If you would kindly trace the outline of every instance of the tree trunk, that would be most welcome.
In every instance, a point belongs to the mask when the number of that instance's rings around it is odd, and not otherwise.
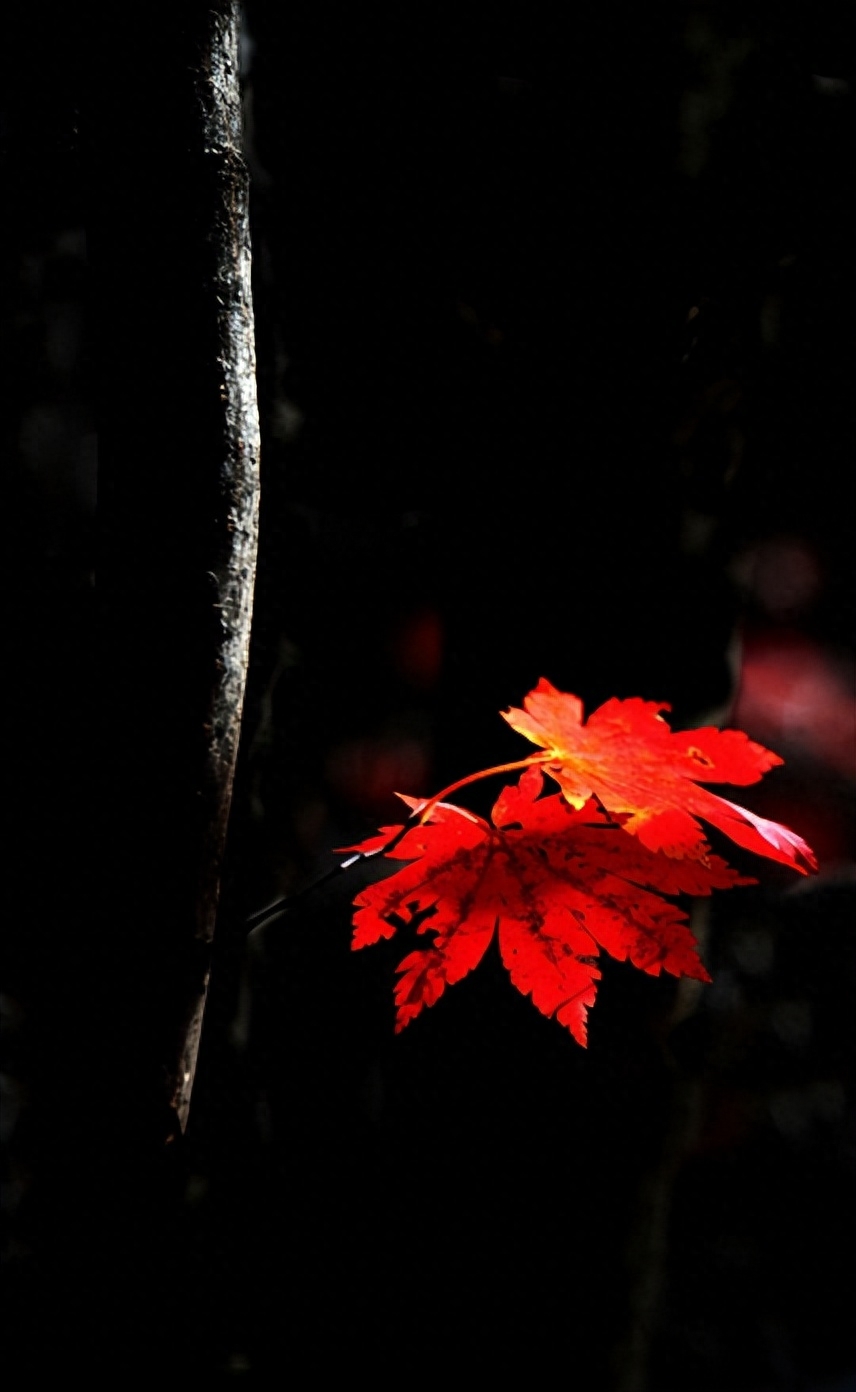
[[[108,8],[99,35],[110,57],[92,75],[90,250],[96,297],[100,552],[96,574],[101,639],[98,743],[102,769],[100,833],[107,893],[103,914],[108,1017],[118,1049],[108,1065],[121,1116],[142,1109],[130,1129],[142,1128],[147,1107],[161,1116],[150,1139],[161,1145],[186,1124],[204,1008],[246,674],[257,542],[258,438],[250,269],[247,171],[242,157],[237,4],[222,0],[159,12],[163,28],[153,32],[151,11],[138,7]]]

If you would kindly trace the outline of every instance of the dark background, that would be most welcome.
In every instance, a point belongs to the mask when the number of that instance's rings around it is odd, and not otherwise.
[[[853,38],[845,5],[541,5],[504,19],[484,7],[350,10],[248,3],[244,50],[263,455],[261,545],[250,680],[209,1009],[188,1136],[161,1173],[112,1178],[109,1147],[96,1152],[71,1099],[98,1088],[98,1017],[107,980],[75,896],[82,855],[96,875],[107,846],[80,844],[93,782],[80,734],[99,678],[91,660],[98,415],[87,195],[93,65],[123,65],[108,17],[14,6],[3,126],[10,218],[4,454],[12,460],[10,674],[20,705],[10,735],[15,841],[5,986],[4,1251],[14,1318],[10,1354],[24,1368],[170,1366],[202,1373],[348,1369],[365,1373],[554,1372],[593,1389],[841,1389],[853,1386],[853,309]],[[762,867],[760,884],[693,913],[715,983],[699,992],[606,963],[586,1052],[515,993],[493,957],[401,1036],[393,1036],[392,988],[400,947],[349,954],[349,901],[359,883],[336,882],[247,940],[246,915],[325,870],[333,852],[395,814],[394,790],[423,793],[521,749],[497,715],[544,676],[593,705],[615,693],[671,701],[676,724],[732,721],[788,759],[746,803],[793,825],[817,847],[822,874],[810,884]],[[153,12],[152,79],[170,24]],[[89,1207],[101,1165],[112,1206]]]

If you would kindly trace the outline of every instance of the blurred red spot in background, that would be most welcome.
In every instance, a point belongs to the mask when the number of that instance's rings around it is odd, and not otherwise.
[[[783,534],[766,538],[749,548],[736,563],[737,576],[751,592],[757,605],[771,618],[779,622],[791,622],[810,611],[823,588],[824,577],[821,561],[810,543],[802,537]]]
[[[427,688],[435,684],[440,675],[443,653],[443,627],[439,614],[433,608],[424,608],[408,615],[394,636],[392,644],[393,662],[398,673],[414,686]]]
[[[795,828],[814,847],[822,870],[840,872],[854,863],[853,822],[856,781],[856,698],[851,660],[798,632],[772,628],[745,635],[741,678],[731,722],[784,757],[785,767],[774,771],[760,788],[753,787],[747,801],[754,811]]]
[[[801,633],[771,630],[748,634],[744,641],[741,679],[731,722],[783,755],[800,754],[822,763],[847,778],[856,778],[856,702],[853,673],[848,663]]]

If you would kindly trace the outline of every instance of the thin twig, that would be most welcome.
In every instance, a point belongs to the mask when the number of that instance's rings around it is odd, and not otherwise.
[[[542,764],[551,756],[541,754],[476,772],[457,780],[430,798],[418,803],[405,821],[384,844],[367,851],[358,851],[297,891],[279,898],[266,907],[249,915],[246,920],[247,928],[251,930],[276,920],[292,905],[305,898],[357,864],[391,853],[414,827],[425,823],[436,806],[451,794],[463,787],[489,777]]]

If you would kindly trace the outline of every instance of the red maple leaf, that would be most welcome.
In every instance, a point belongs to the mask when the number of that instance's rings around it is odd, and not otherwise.
[[[567,802],[579,810],[592,796],[649,850],[705,861],[709,849],[699,819],[706,820],[739,844],[763,856],[792,866],[802,873],[818,867],[812,850],[799,835],[715,794],[698,783],[751,784],[783,760],[739,731],[709,727],[673,733],[661,715],[670,705],[637,699],[609,699],[583,723],[583,705],[577,697],[557,690],[543,678],[524,700],[524,710],[512,708],[502,715],[514,729],[547,751],[538,762],[558,783]]]
[[[492,823],[450,804],[433,803],[422,824],[388,829],[351,850],[367,855],[383,850],[390,858],[410,862],[391,876],[362,890],[355,900],[353,948],[368,947],[413,922],[419,934],[433,933],[431,944],[404,957],[395,994],[398,1031],[477,966],[498,928],[500,954],[515,986],[547,1016],[555,1016],[582,1045],[586,1042],[586,1011],[595,1001],[600,949],[655,976],[663,971],[709,981],[682,909],[663,896],[708,894],[714,889],[749,883],[713,854],[702,860],[676,860],[646,849],[606,817],[593,800],[576,809],[559,794],[541,798],[542,774],[534,766],[525,772],[517,785],[504,788],[492,811]],[[407,797],[406,803],[417,812],[425,805]]]

